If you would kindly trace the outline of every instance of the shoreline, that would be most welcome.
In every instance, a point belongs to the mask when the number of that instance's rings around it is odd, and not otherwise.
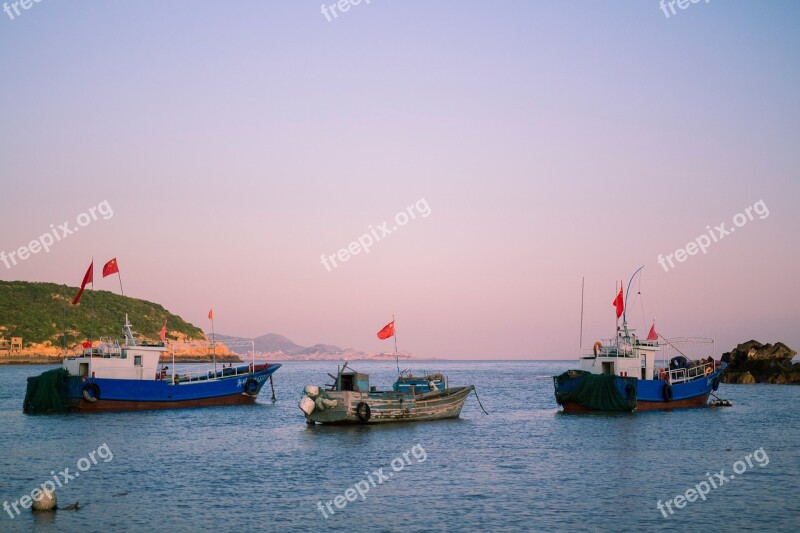
[[[64,358],[63,356],[51,356],[44,355],[40,356],[25,356],[4,358],[0,358],[0,366],[23,365],[61,365]],[[173,359],[175,363],[214,363],[213,356],[177,356]],[[216,363],[240,363],[247,362],[235,356],[229,356],[217,356]],[[162,357],[159,362],[167,364],[173,361],[172,356],[168,357]]]

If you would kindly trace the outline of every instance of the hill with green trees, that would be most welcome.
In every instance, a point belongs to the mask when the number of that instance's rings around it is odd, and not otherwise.
[[[168,311],[161,305],[140,299],[125,297],[106,291],[85,291],[78,305],[70,305],[79,288],[49,283],[14,281],[0,281],[0,334],[7,339],[13,336],[23,338],[23,346],[48,342],[60,348],[66,340],[66,347],[72,347],[88,339],[90,335],[96,340],[102,336],[121,338],[126,312],[138,335],[156,340],[166,318],[167,322],[168,340],[185,336],[186,340],[205,339],[203,331]]]

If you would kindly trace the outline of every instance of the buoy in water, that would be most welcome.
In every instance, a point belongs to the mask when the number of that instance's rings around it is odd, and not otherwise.
[[[32,503],[31,511],[38,512],[54,511],[57,507],[57,497],[55,492],[45,487],[41,492],[39,499],[35,499]]]

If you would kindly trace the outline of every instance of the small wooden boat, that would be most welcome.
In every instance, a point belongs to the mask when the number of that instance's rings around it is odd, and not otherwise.
[[[315,385],[307,385],[299,405],[309,424],[371,424],[397,422],[438,420],[458,417],[469,393],[474,390],[474,386],[449,387],[441,374],[432,374],[423,376],[401,375],[389,391],[379,391],[369,384],[369,375],[349,369],[346,364],[337,371],[337,376],[330,375],[335,381],[326,391]]]

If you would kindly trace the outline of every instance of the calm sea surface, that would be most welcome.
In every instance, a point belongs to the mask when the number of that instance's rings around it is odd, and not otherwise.
[[[26,416],[21,411],[26,377],[50,368],[37,366],[0,366],[0,502],[13,502],[62,470],[91,466],[57,490],[61,507],[80,501],[84,509],[35,516],[27,509],[13,519],[4,511],[0,515],[0,531],[106,532],[113,531],[420,531],[581,531],[585,530],[798,531],[800,477],[800,387],[767,385],[721,385],[719,395],[733,400],[735,407],[635,414],[567,415],[557,412],[551,376],[574,366],[572,362],[412,362],[404,366],[447,373],[451,385],[474,383],[489,416],[483,414],[472,395],[458,420],[377,427],[307,427],[297,404],[305,383],[325,384],[326,372],[335,372],[335,362],[287,363],[275,375],[277,403],[271,403],[268,389],[261,392],[257,406],[86,415]],[[664,518],[656,507],[722,471],[727,479],[736,468],[742,472],[705,496]],[[358,496],[326,519],[318,508],[360,482],[370,487],[363,500]],[[389,386],[395,376],[393,363],[353,362],[381,388]],[[377,484],[379,468],[393,476]],[[99,448],[96,465],[84,459]]]

